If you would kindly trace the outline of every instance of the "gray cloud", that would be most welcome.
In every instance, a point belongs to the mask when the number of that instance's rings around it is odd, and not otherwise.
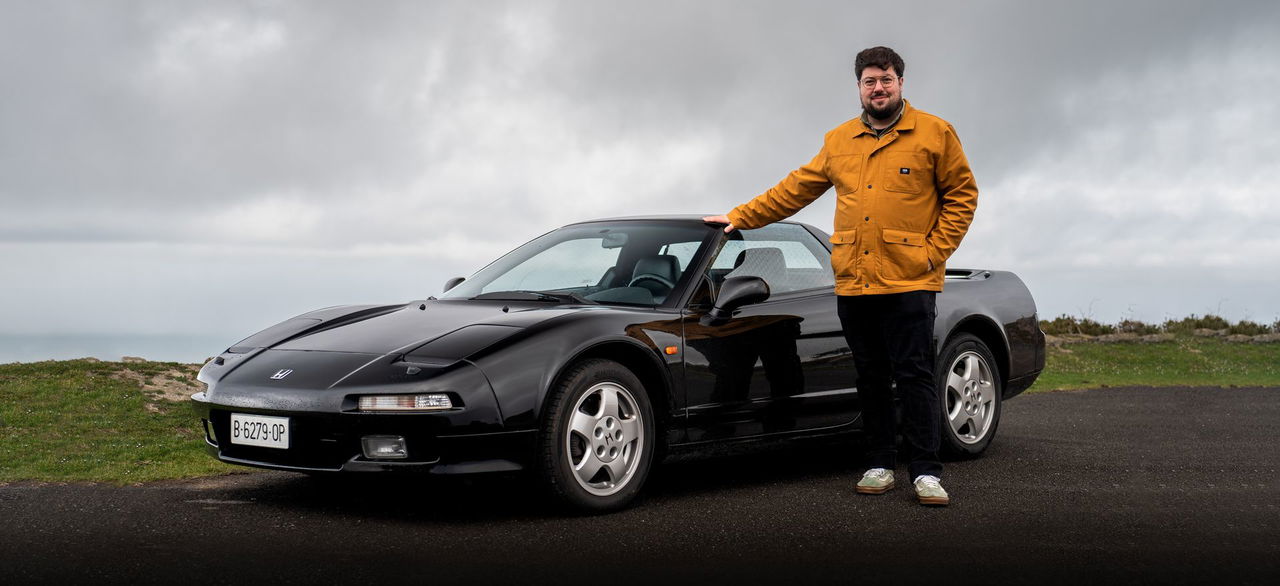
[[[954,263],[1016,269],[1037,289],[1046,313],[1076,312],[1074,300],[1099,298],[1098,317],[1115,318],[1171,270],[1209,271],[1221,289],[1185,287],[1166,306],[1197,312],[1225,297],[1255,317],[1277,311],[1250,275],[1280,270],[1280,243],[1270,229],[1280,218],[1267,172],[1280,157],[1277,105],[1280,6],[1265,2],[956,3],[722,2],[377,3],[222,2],[205,4],[56,2],[6,4],[0,24],[0,207],[0,240],[6,251],[0,270],[35,283],[6,293],[11,301],[46,306],[74,284],[65,274],[89,275],[132,320],[106,322],[100,313],[72,311],[60,326],[27,311],[0,309],[10,328],[33,332],[43,327],[169,331],[206,308],[241,311],[235,285],[210,285],[209,276],[254,289],[248,322],[281,316],[280,298],[312,303],[360,301],[386,291],[417,297],[554,225],[587,217],[665,212],[722,212],[770,186],[817,150],[823,131],[858,113],[850,69],[855,51],[880,43],[895,47],[907,58],[907,99],[956,124],[983,189],[979,217]],[[128,293],[137,281],[102,269],[123,256],[137,260],[140,273],[167,274],[154,294],[181,300],[163,317]],[[828,228],[833,202],[825,197],[797,217]],[[1108,275],[1097,284],[1065,275]],[[396,266],[395,277],[369,272]]]

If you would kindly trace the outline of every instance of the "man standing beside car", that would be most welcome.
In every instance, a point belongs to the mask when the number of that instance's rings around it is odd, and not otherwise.
[[[935,386],[933,328],[936,315],[936,296],[943,288],[946,260],[954,253],[972,221],[977,201],[977,186],[953,126],[940,118],[913,108],[902,96],[904,61],[888,47],[875,47],[859,52],[854,61],[863,114],[826,133],[821,151],[807,164],[792,172],[776,186],[724,215],[703,218],[707,222],[727,224],[724,231],[758,228],[793,215],[834,186],[837,194],[832,256],[839,317],[858,372],[857,388],[869,441],[869,468],[855,487],[860,494],[882,494],[893,488],[897,460],[892,381],[896,381],[903,408],[902,431],[910,476],[919,502],[929,505],[949,505],[949,496],[940,483],[941,404]]]

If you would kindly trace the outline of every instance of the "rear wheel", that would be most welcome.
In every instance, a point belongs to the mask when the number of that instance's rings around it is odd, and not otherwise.
[[[652,408],[643,386],[634,374],[616,362],[600,359],[589,359],[572,366],[550,395],[546,421],[540,433],[539,475],[553,496],[562,503],[583,512],[604,512],[623,508],[635,498],[647,477],[653,458],[655,435]]]
[[[993,356],[986,344],[972,334],[964,333],[951,338],[940,352],[936,378],[941,397],[942,447],[947,453],[957,456],[976,456],[986,449],[994,437],[1000,419],[1002,387],[1000,376]]]

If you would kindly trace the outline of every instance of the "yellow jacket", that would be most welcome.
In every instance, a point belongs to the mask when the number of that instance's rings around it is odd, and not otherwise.
[[[972,220],[977,202],[977,187],[965,155],[953,127],[943,119],[913,108],[908,101],[897,125],[879,139],[857,117],[826,133],[822,150],[807,164],[793,171],[774,188],[735,208],[727,215],[734,226],[744,229],[757,228],[793,215],[835,185],[838,198],[834,222],[832,261],[838,295],[883,294],[919,290],[942,291],[946,261],[957,248]]]

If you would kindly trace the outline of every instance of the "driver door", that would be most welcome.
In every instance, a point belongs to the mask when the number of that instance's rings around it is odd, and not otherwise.
[[[731,233],[708,268],[699,289],[685,311],[685,367],[688,440],[693,442],[799,432],[852,424],[858,414],[854,365],[837,316],[834,282],[827,249],[810,231],[797,224],[778,223],[755,230],[739,230]],[[714,322],[707,318],[719,283],[732,276],[758,276],[770,285],[770,297],[763,302],[743,307],[730,318]]]

